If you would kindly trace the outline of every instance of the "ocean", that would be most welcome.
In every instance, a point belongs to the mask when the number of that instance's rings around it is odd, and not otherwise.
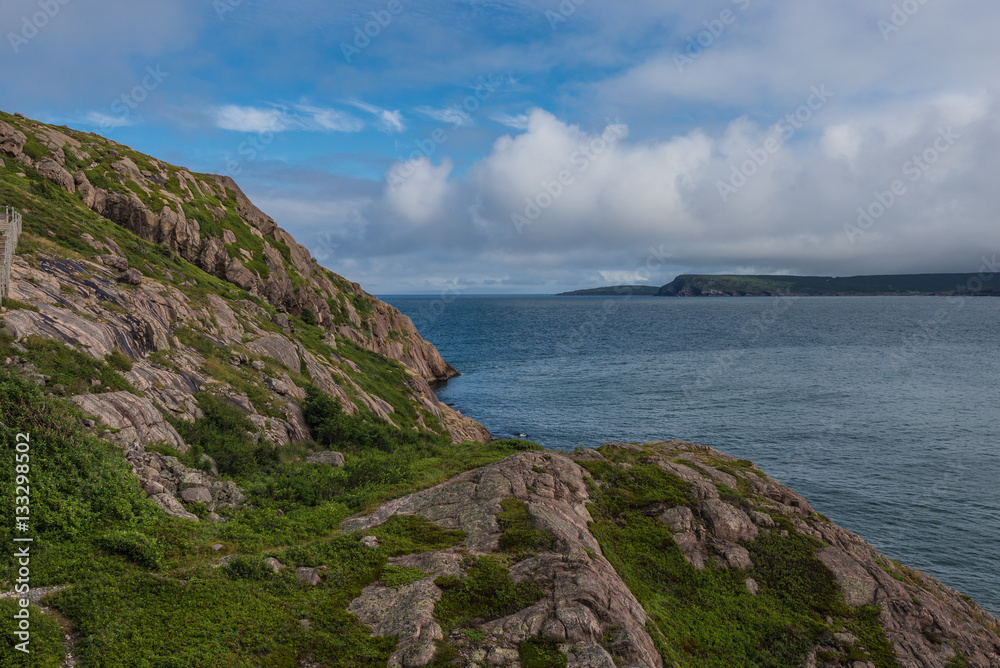
[[[755,462],[771,475],[805,496],[816,510],[863,537],[888,556],[919,569],[970,596],[997,616],[1000,610],[1000,299],[925,297],[710,298],[489,296],[433,297],[388,296],[383,299],[400,309],[462,374],[439,389],[439,399],[486,425],[496,437],[524,437],[559,451],[616,441],[643,442],[675,438],[708,445]]]

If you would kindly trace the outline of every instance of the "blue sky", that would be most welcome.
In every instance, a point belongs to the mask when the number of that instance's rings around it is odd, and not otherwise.
[[[1000,5],[980,0],[842,0],[714,0],[702,3],[638,0],[626,4],[586,0],[378,1],[166,0],[150,3],[104,0],[6,0],[0,11],[0,108],[103,135],[192,170],[232,174],[251,198],[331,268],[376,293],[540,293],[625,282],[665,283],[681,272],[719,272],[849,274],[976,270],[1000,250],[996,179],[1000,141],[996,103],[1000,50],[994,35]]]

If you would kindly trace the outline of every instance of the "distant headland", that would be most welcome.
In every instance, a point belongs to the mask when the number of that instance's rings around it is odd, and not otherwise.
[[[951,296],[1000,296],[1000,277],[994,282],[992,274],[920,274],[835,277],[771,275],[681,275],[663,287],[622,285],[561,293],[556,296],[653,296],[676,297],[733,296]]]

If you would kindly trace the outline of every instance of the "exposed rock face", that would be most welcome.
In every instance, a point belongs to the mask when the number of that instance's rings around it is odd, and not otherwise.
[[[459,548],[393,559],[390,563],[422,569],[428,576],[397,590],[375,583],[348,607],[378,635],[400,639],[389,666],[423,666],[433,661],[437,639],[455,644],[462,658],[480,663],[495,655],[499,665],[517,665],[517,643],[538,635],[559,641],[570,666],[663,666],[645,626],[646,613],[610,565],[589,529],[587,472],[563,454],[531,452],[459,476],[439,486],[385,504],[371,514],[348,519],[343,526],[350,531],[365,531],[398,514],[418,514],[442,527],[466,531],[466,542]],[[706,568],[711,558],[721,567],[753,572],[749,551],[742,545],[766,531],[778,531],[775,516],[825,544],[815,555],[831,572],[850,606],[880,605],[882,624],[902,667],[942,668],[960,654],[968,666],[987,668],[1000,667],[1000,623],[978,606],[923,574],[894,564],[858,537],[813,512],[803,498],[750,465],[711,448],[678,442],[645,446],[616,446],[645,454],[643,461],[692,482],[693,505],[647,511],[673,530],[675,538],[695,567]],[[504,618],[484,621],[479,628],[486,638],[477,644],[457,633],[447,639],[432,613],[443,592],[433,582],[442,575],[462,575],[467,563],[462,554],[482,555],[499,550],[500,527],[496,518],[503,500],[512,497],[525,502],[536,529],[551,531],[554,546],[513,564],[509,570],[514,581],[532,580],[545,588],[545,598]],[[863,662],[833,663],[823,658],[840,654],[859,640],[846,632],[822,639],[807,655],[805,666],[875,665]],[[720,485],[744,491],[748,504],[720,495]],[[748,593],[758,595],[759,584],[750,576],[745,578]],[[573,457],[583,460],[605,460],[600,454],[592,452]]]
[[[220,346],[246,346],[248,352],[277,360],[293,372],[299,372],[303,362],[313,383],[339,399],[346,413],[356,413],[362,408],[387,421],[395,411],[389,403],[364,391],[347,371],[357,371],[347,360],[321,359],[287,336],[265,331],[252,324],[270,316],[251,302],[229,302],[214,294],[206,297],[204,305],[194,306],[178,288],[144,276],[133,268],[126,269],[141,278],[140,284],[131,288],[116,281],[121,266],[127,262],[110,243],[99,242],[114,253],[99,257],[100,263],[40,256],[35,267],[16,256],[12,271],[11,298],[38,306],[38,312],[20,309],[5,314],[6,332],[20,338],[33,334],[66,342],[99,359],[117,349],[134,359],[133,369],[125,375],[155,406],[176,418],[192,420],[201,416],[192,395],[207,388],[245,410],[264,437],[280,446],[310,437],[299,403],[306,395],[287,374],[269,380],[261,373],[260,380],[286,407],[284,418],[260,416],[253,405],[225,383],[214,382],[204,371],[205,358],[199,352],[181,345],[174,335],[179,326],[207,327]],[[491,437],[483,426],[440,403],[425,380],[413,376],[410,387],[414,401],[438,418],[456,443],[467,440],[487,441]],[[169,350],[174,368],[166,369],[145,359],[150,353]],[[264,365],[256,359],[253,371],[262,373]]]
[[[216,475],[184,466],[176,458],[145,451],[139,444],[133,444],[126,448],[126,458],[130,462],[148,497],[163,509],[170,516],[199,521],[198,517],[185,508],[184,503],[203,503],[211,512],[241,506],[246,500],[242,490],[233,482],[219,480]]]
[[[150,401],[127,392],[114,392],[102,394],[87,394],[70,398],[84,413],[92,416],[112,429],[120,431],[111,435],[110,439],[121,444],[136,442],[143,444],[163,443],[181,452],[187,452],[188,446],[174,428],[168,423]]]
[[[345,463],[345,459],[342,453],[330,451],[328,452],[324,452],[314,453],[308,456],[306,460],[308,463],[323,464],[335,467],[343,467]]]
[[[443,527],[467,532],[465,548],[477,555],[498,550],[501,530],[496,518],[503,500],[513,497],[525,502],[537,529],[550,531],[555,538],[554,547],[511,567],[514,580],[533,580],[544,586],[547,596],[532,606],[500,619],[488,621],[482,628],[487,634],[486,647],[516,651],[516,644],[537,635],[588,647],[569,665],[582,666],[596,656],[612,660],[600,643],[610,637],[613,652],[629,665],[658,667],[663,664],[644,628],[647,615],[608,562],[600,556],[600,547],[587,528],[592,519],[586,507],[589,497],[584,479],[589,475],[569,458],[552,453],[529,452],[515,455],[499,463],[460,476],[434,488],[385,504],[371,515],[353,518],[344,523],[349,530],[362,530],[380,524],[395,514],[418,514]],[[362,615],[379,635],[396,635],[401,639],[390,665],[413,666],[425,665],[433,658],[434,642],[442,632],[430,614],[441,593],[432,580],[439,575],[455,574],[461,560],[454,549],[406,558],[400,564],[415,565],[434,575],[396,591],[372,585],[348,608]]]
[[[146,240],[165,247],[208,272],[270,302],[277,310],[297,315],[310,310],[318,325],[383,355],[398,360],[426,381],[441,381],[458,375],[433,346],[422,339],[411,321],[394,308],[366,294],[361,288],[319,267],[307,249],[248,199],[230,176],[196,175],[135,153],[128,148],[102,138],[21,118],[21,129],[0,121],[0,156],[7,156],[38,170],[41,175],[69,193],[79,195],[82,205]],[[103,168],[103,177],[116,185],[109,190],[92,184],[82,169],[70,175],[64,149],[85,163],[94,159],[83,146],[117,157],[110,164],[93,161],[86,169]],[[262,250],[252,252],[245,248],[229,251],[239,240],[227,220],[227,214],[237,216],[241,224],[260,240]],[[185,205],[202,209],[224,228],[219,236],[207,236],[196,219],[185,214]],[[50,153],[36,160],[23,152],[30,132]],[[449,414],[455,434],[481,431]],[[215,197],[223,206],[203,204],[206,197]],[[153,167],[151,172],[138,165],[147,161]],[[266,264],[267,271],[249,268]]]
[[[656,452],[642,460],[693,483],[693,492],[702,499],[696,513],[687,508],[673,508],[658,515],[675,533],[674,537],[690,562],[699,568],[706,567],[707,558],[714,557],[721,566],[745,570],[753,567],[748,553],[739,543],[756,537],[760,531],[777,529],[772,515],[789,519],[797,530],[826,544],[815,556],[832,572],[849,606],[878,605],[882,607],[881,620],[901,664],[907,667],[940,668],[961,653],[970,667],[993,668],[1000,666],[1000,623],[974,603],[926,575],[893,562],[856,535],[815,513],[803,497],[761,472],[757,467],[709,447],[673,441],[640,448],[626,445],[617,447]],[[718,485],[741,490],[754,507],[753,511],[720,497]],[[807,666],[817,666],[818,653],[841,648],[819,646],[812,650]],[[756,594],[757,582],[748,577],[747,589]]]

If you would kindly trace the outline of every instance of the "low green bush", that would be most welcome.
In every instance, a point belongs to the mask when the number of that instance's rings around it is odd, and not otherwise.
[[[556,640],[538,637],[534,637],[518,645],[521,664],[521,668],[565,668],[568,664],[568,659],[559,649],[559,644]]]
[[[265,563],[261,557],[237,556],[228,563],[224,568],[225,573],[233,580],[240,580],[261,581],[269,579],[274,575],[274,571],[269,565]]]
[[[131,358],[118,350],[114,350],[105,355],[105,359],[110,366],[118,371],[125,372],[131,371],[133,367],[133,362]]]
[[[499,542],[499,547],[503,551],[525,556],[537,550],[551,549],[555,541],[554,535],[549,531],[536,529],[534,525],[526,504],[514,497],[509,497],[501,502],[501,512],[497,514],[497,522],[502,532]]]
[[[491,556],[484,556],[474,561],[468,569],[466,578],[443,576],[434,581],[443,589],[442,599],[435,606],[434,615],[447,634],[452,628],[470,626],[476,618],[486,621],[499,618],[530,606],[544,596],[544,591],[537,583],[529,581],[516,583],[511,579],[510,572],[498,558]]]
[[[100,546],[110,552],[123,556],[139,565],[152,570],[158,569],[163,555],[163,547],[156,539],[134,530],[118,530],[105,535],[99,541]]]
[[[25,653],[14,649],[16,645],[24,641],[15,634],[16,626],[12,616],[21,609],[16,599],[0,600],[0,617],[4,620],[3,631],[0,635],[0,666],[7,668],[62,668],[65,656],[61,627],[53,617],[42,613],[37,606],[29,606],[30,639],[26,648],[31,653]]]

